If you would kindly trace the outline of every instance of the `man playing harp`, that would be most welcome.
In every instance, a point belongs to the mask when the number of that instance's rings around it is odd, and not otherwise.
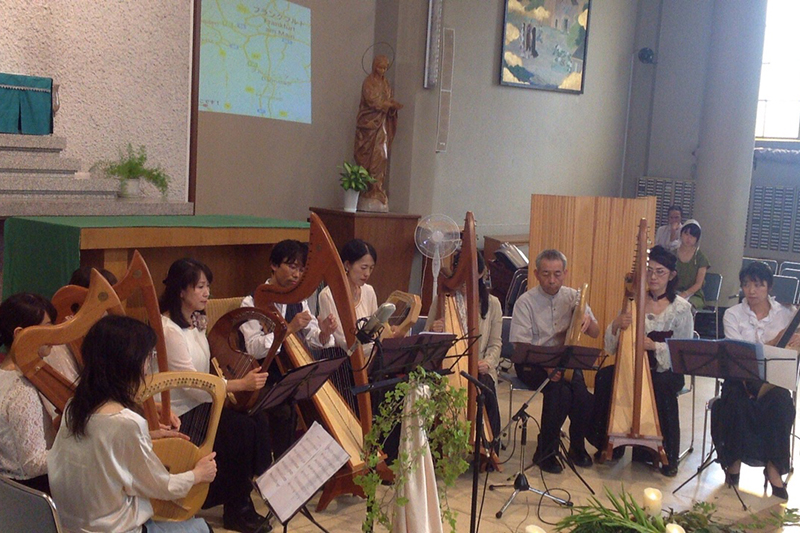
[[[512,343],[529,344],[540,346],[563,346],[575,310],[580,300],[580,292],[562,285],[567,273],[567,259],[559,250],[549,249],[543,251],[536,257],[534,275],[540,284],[519,297],[514,307],[509,338]],[[543,471],[559,474],[564,468],[556,456],[562,426],[568,415],[570,419],[570,438],[569,457],[577,466],[588,467],[592,465],[592,460],[585,448],[585,438],[588,420],[592,411],[593,397],[586,387],[581,370],[575,370],[571,377],[561,371],[556,372],[543,390],[543,402],[540,433],[537,447],[533,460]],[[516,371],[519,378],[530,387],[537,389],[554,369],[536,365],[516,364]],[[587,305],[580,331],[595,339],[601,330],[591,310]]]

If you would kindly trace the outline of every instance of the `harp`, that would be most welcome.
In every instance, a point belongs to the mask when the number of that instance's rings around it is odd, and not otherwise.
[[[422,304],[419,295],[404,292],[397,290],[392,292],[386,302],[395,304],[395,311],[389,319],[381,333],[381,339],[392,337],[400,337],[405,336],[414,325],[418,319]]]
[[[614,447],[630,445],[640,446],[651,449],[664,466],[668,462],[663,447],[663,439],[658,418],[652,379],[644,348],[645,328],[646,269],[647,265],[647,221],[643,218],[639,224],[636,255],[632,271],[626,277],[626,293],[623,303],[623,312],[631,311],[633,320],[631,326],[620,332],[608,427],[608,444],[604,457],[610,457]]]
[[[197,446],[188,441],[180,438],[167,438],[153,440],[153,450],[171,474],[179,474],[193,469],[199,459],[212,452],[218,424],[225,399],[225,384],[222,379],[214,375],[195,372],[160,372],[147,377],[135,399],[141,404],[152,400],[153,395],[167,391],[173,388],[194,388],[204,390],[210,395],[212,400],[208,426],[203,441]],[[193,486],[185,497],[179,500],[151,500],[155,516],[162,520],[180,521],[189,519],[199,510],[206,499],[209,488],[209,483],[201,483]]]
[[[242,307],[229,312],[219,318],[207,336],[213,364],[226,379],[240,379],[255,368],[260,368],[262,372],[266,371],[273,360],[286,334],[286,323],[273,308],[257,309],[250,307]],[[275,334],[273,345],[261,363],[241,348],[239,326],[250,320],[259,320],[265,332]],[[258,391],[241,391],[228,394],[229,408],[246,413],[269,389],[265,387]]]
[[[9,355],[23,374],[55,407],[58,412],[62,414],[67,401],[74,395],[74,385],[38,355],[38,351],[41,346],[79,343],[92,326],[107,313],[122,314],[121,303],[111,286],[95,269],[91,274],[89,289],[80,287],[84,292],[81,307],[71,320],[56,325],[32,326],[24,329],[12,344]]]
[[[301,302],[310,296],[323,280],[330,287],[348,346],[355,342],[356,317],[352,302],[352,297],[342,264],[331,237],[321,220],[314,212],[310,214],[309,251],[305,271],[299,283],[289,290],[270,284],[263,284],[256,288],[253,295],[255,308],[268,309],[275,303],[289,304]],[[353,494],[364,497],[363,490],[353,482],[354,475],[365,468],[363,458],[363,436],[371,428],[372,410],[368,393],[360,394],[358,398],[359,417],[356,416],[331,382],[326,382],[304,409],[304,416],[320,422],[350,455],[348,463],[326,485],[317,507],[318,511],[324,510],[333,498],[342,494]],[[310,363],[314,361],[301,340],[294,334],[289,334],[283,343],[289,364],[294,367]],[[355,385],[367,385],[367,376],[363,353],[360,344],[351,356]]]
[[[574,346],[578,345],[582,339],[583,335],[581,328],[588,304],[588,283],[584,283],[579,292],[579,301],[573,313],[570,325],[566,333],[565,342],[565,346]],[[570,382],[574,374],[574,369],[565,369],[563,379]]]
[[[118,314],[140,315],[141,308],[132,306],[135,297],[145,304],[143,316],[137,316],[133,318],[146,318],[145,322],[152,327],[157,336],[156,348],[159,371],[168,371],[168,364],[165,340],[156,290],[149,270],[139,251],[135,250],[126,273],[112,289],[119,301],[129,304],[125,310],[120,302]],[[76,306],[81,308],[87,296],[87,289],[79,286],[68,285],[58,290],[53,297],[52,302],[58,313],[57,323],[66,320]],[[159,420],[166,425],[170,424],[169,391],[164,391],[161,396],[162,408],[160,419],[156,412],[154,403],[148,401],[144,406],[146,415],[151,430],[158,429]],[[68,343],[79,365],[83,365],[80,351],[81,338]]]
[[[444,319],[444,331],[455,334],[458,340],[448,352],[446,356],[458,356],[466,353],[466,357],[460,357],[453,367],[448,379],[451,387],[468,389],[468,397],[466,417],[472,428],[471,441],[475,440],[474,430],[477,407],[476,400],[476,390],[459,372],[464,371],[477,378],[478,370],[479,347],[477,342],[471,342],[465,338],[479,336],[479,315],[480,309],[478,287],[477,243],[474,217],[471,212],[466,212],[462,241],[458,264],[450,277],[440,271],[437,291],[439,318]],[[484,437],[490,442],[494,439],[487,417],[484,421]],[[499,467],[499,463],[493,453],[489,454],[484,451],[484,456],[489,455],[495,467]],[[461,306],[458,301],[462,295],[465,305]]]

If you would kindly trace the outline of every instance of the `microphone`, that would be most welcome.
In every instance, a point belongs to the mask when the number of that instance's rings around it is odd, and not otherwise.
[[[485,392],[489,394],[494,395],[493,391],[489,387],[482,383],[472,375],[465,371],[460,371],[460,375],[466,379],[475,386]]]
[[[384,325],[396,310],[396,305],[386,302],[380,306],[376,312],[367,319],[363,326],[356,331],[356,340],[348,351],[348,356],[352,355],[356,348],[360,344],[366,344],[370,342],[374,342],[375,338],[379,335]]]

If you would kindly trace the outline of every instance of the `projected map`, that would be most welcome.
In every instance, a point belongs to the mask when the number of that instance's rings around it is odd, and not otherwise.
[[[284,0],[203,0],[200,55],[199,110],[270,118],[311,124],[311,10]]]

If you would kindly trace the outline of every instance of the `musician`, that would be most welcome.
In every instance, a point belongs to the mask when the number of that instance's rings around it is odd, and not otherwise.
[[[226,529],[244,532],[256,531],[265,519],[255,511],[250,495],[252,489],[251,480],[265,471],[271,462],[271,449],[268,417],[262,412],[250,416],[227,408],[223,408],[214,445],[219,465],[219,474],[211,485],[203,508],[224,504],[223,523]],[[164,281],[165,288],[159,303],[163,314],[162,319],[170,371],[196,371],[206,373],[210,372],[210,351],[205,332],[204,312],[209,296],[213,276],[211,270],[200,261],[184,257],[172,264]],[[195,433],[198,425],[205,426],[211,404],[209,395],[201,390],[191,389],[176,389],[171,392],[171,408],[181,419],[181,431],[192,436],[193,442],[199,443],[203,438]],[[227,380],[225,389],[229,392],[258,390],[264,387],[268,373],[261,373],[258,368],[251,371],[241,379]]]
[[[498,436],[501,430],[501,419],[496,394],[497,368],[499,364],[502,347],[502,308],[498,298],[490,294],[486,285],[486,279],[488,274],[482,254],[477,252],[479,277],[478,282],[478,290],[480,307],[479,324],[479,332],[478,379],[491,390],[493,394],[484,395],[486,412],[493,435]],[[438,303],[434,300],[430,308],[426,329],[436,332],[443,332],[445,325],[444,319],[431,320],[437,315]],[[458,263],[460,253],[454,257],[454,268]],[[464,295],[459,295],[459,300]]]
[[[359,239],[354,239],[345,243],[340,250],[340,257],[343,263],[348,283],[350,287],[357,320],[372,316],[378,309],[377,297],[374,288],[367,283],[377,263],[377,252],[371,244]],[[324,317],[333,316],[337,325],[333,333],[335,345],[344,349],[348,349],[343,328],[339,319],[332,293],[329,287],[325,287],[320,293],[318,299],[320,316],[324,322]],[[364,353],[369,353],[366,348]]]
[[[682,208],[678,205],[671,205],[668,209],[668,223],[659,227],[656,232],[655,237],[655,245],[661,245],[666,249],[673,252],[681,245],[680,233],[682,222]]]
[[[0,365],[0,473],[18,482],[43,492],[49,493],[47,473],[46,455],[55,437],[52,416],[45,407],[36,389],[21,373],[7,355]],[[48,300],[38,295],[29,293],[19,293],[9,297],[0,306],[0,342],[8,350],[16,337],[23,329],[30,326],[51,324],[56,318],[56,310]],[[41,357],[47,357],[51,347],[44,346],[38,351]]]
[[[67,404],[65,418],[48,457],[52,493],[64,525],[72,531],[124,532],[158,531],[169,532],[206,532],[211,530],[202,518],[180,522],[154,522],[150,499],[174,500],[185,497],[193,485],[212,481],[217,471],[213,453],[201,458],[193,470],[172,476],[154,453],[146,421],[135,410],[134,395],[141,385],[148,357],[156,344],[156,335],[150,327],[134,319],[120,316],[105,316],[92,327],[85,338],[82,351],[85,364],[75,395]],[[177,437],[179,433],[163,429],[160,436]]]
[[[338,322],[335,315],[329,314],[322,321],[318,321],[310,312],[307,300],[296,304],[275,304],[276,309],[283,315],[288,324],[287,334],[299,333],[309,348],[318,349],[333,347],[335,341],[333,334],[337,328]],[[274,246],[270,255],[270,264],[271,274],[266,283],[275,284],[282,288],[291,289],[299,283],[305,269],[308,253],[307,245],[295,240],[284,240]],[[257,320],[251,320],[239,327],[244,337],[247,352],[258,359],[263,359],[268,353],[274,338],[273,333],[265,333]],[[241,307],[254,307],[253,295],[244,298]]]
[[[726,483],[738,486],[741,462],[754,466],[765,466],[765,476],[772,486],[772,495],[787,500],[788,494],[781,476],[789,472],[791,431],[796,412],[789,391],[760,381],[725,380],[721,397],[712,407],[712,438],[717,450],[719,461],[726,473]],[[779,303],[769,295],[774,276],[768,266],[760,262],[753,262],[741,270],[739,277],[745,299],[725,312],[723,321],[726,338],[762,344],[775,344],[794,316],[794,308]],[[794,334],[787,345],[794,348],[800,347],[800,334]]]
[[[661,469],[663,476],[674,477],[677,473],[680,439],[679,415],[677,395],[684,385],[683,375],[673,373],[671,359],[666,342],[667,338],[691,338],[693,333],[693,316],[689,302],[676,294],[677,275],[675,255],[659,245],[650,249],[647,270],[648,295],[644,309],[645,317],[645,332],[644,347],[648,355],[660,428],[663,435],[663,445],[668,461]],[[600,441],[605,438],[613,384],[614,365],[599,370],[596,381],[595,394],[596,401],[594,418],[602,427]],[[620,331],[628,328],[632,322],[632,313],[626,312],[619,314],[608,327],[605,336],[605,351],[610,354],[616,354]],[[646,461],[650,455],[642,455],[635,449],[634,459]],[[594,443],[600,450],[603,446],[602,442]]]
[[[514,307],[509,338],[512,343],[542,346],[562,346],[574,312],[580,300],[579,291],[562,285],[567,273],[567,259],[559,250],[549,249],[542,252],[536,257],[534,275],[540,284],[519,297]],[[556,457],[560,436],[561,428],[568,415],[570,419],[570,440],[569,457],[577,466],[588,467],[592,465],[592,460],[585,448],[585,438],[589,415],[592,411],[593,397],[586,387],[582,373],[579,369],[574,371],[572,378],[568,381],[562,371],[556,372],[543,390],[543,402],[541,428],[533,461],[545,472],[560,473],[564,468]],[[530,387],[538,389],[553,369],[527,364],[515,364],[518,377]],[[588,305],[580,330],[595,339],[601,330]]]

